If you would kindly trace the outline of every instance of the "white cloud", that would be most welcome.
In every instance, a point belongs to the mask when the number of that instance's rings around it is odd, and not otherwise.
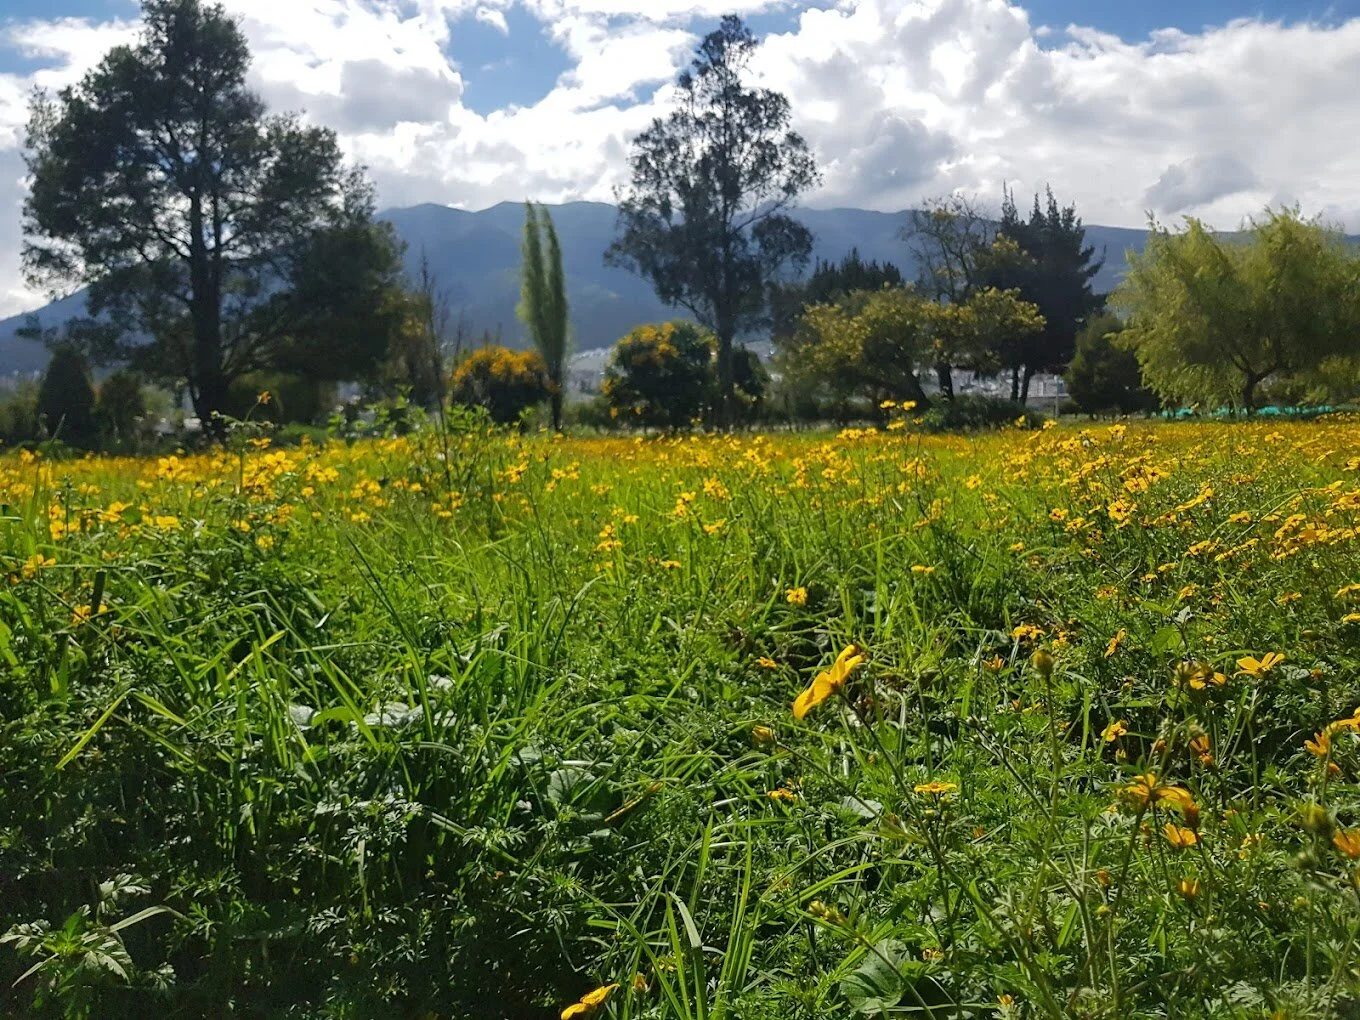
[[[1190,208],[1201,207],[1221,198],[1253,189],[1259,182],[1250,167],[1238,156],[1228,153],[1196,156],[1168,167],[1155,184],[1148,189],[1145,196],[1150,208],[1159,212],[1174,213]]]
[[[809,203],[898,210],[928,195],[958,190],[995,202],[1005,183],[1022,195],[1051,183],[1060,199],[1075,201],[1086,222],[1139,226],[1148,208],[1168,216],[1189,212],[1228,227],[1283,196],[1354,229],[1360,226],[1360,111],[1349,92],[1360,71],[1360,18],[1332,26],[1241,20],[1193,34],[1169,29],[1135,43],[1088,27],[1050,28],[1034,25],[1022,4],[996,0],[838,0],[803,10],[791,30],[767,39],[755,67],[764,82],[789,96],[797,124],[818,155],[826,182]],[[336,127],[350,153],[368,165],[386,205],[434,201],[476,208],[504,200],[608,199],[626,173],[627,140],[666,108],[674,75],[688,60],[698,31],[729,11],[749,13],[805,7],[797,0],[225,0],[241,20],[255,56],[252,78],[268,102]],[[70,82],[111,44],[127,39],[134,26],[59,18],[0,28],[0,43],[44,64],[36,74],[0,75],[0,314],[34,301],[17,283],[20,146],[28,88]],[[570,68],[538,102],[481,115],[462,105],[463,86],[483,71],[477,63],[454,65],[459,34],[472,18],[508,31],[504,14],[517,3],[534,15],[568,58]]]
[[[475,20],[487,24],[497,29],[503,34],[508,35],[509,31],[508,24],[504,12],[483,5],[475,11]]]

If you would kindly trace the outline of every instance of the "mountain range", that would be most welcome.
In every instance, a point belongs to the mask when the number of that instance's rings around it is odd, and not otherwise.
[[[449,299],[454,318],[460,317],[473,338],[484,330],[501,331],[505,343],[522,347],[527,339],[514,311],[519,297],[520,240],[524,211],[520,203],[503,203],[478,212],[431,204],[388,210],[379,217],[390,222],[407,246],[407,262],[414,268],[423,254]],[[562,244],[575,350],[582,351],[606,347],[637,324],[687,315],[660,304],[645,279],[604,265],[603,254],[615,236],[616,208],[610,204],[576,202],[549,207]],[[864,259],[894,262],[908,279],[915,279],[918,270],[900,234],[910,212],[888,213],[842,208],[838,209],[797,209],[795,214],[815,235],[814,257],[837,262],[854,247]],[[82,291],[31,312],[0,321],[0,375],[40,372],[48,357],[43,346],[15,335],[30,314],[36,314],[42,326],[52,326],[85,312]],[[1087,240],[1107,259],[1094,284],[1098,292],[1112,289],[1125,269],[1128,249],[1142,250],[1146,231],[1087,225]]]

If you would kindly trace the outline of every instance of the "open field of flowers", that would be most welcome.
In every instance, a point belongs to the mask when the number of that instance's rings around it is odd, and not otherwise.
[[[0,975],[3,1015],[676,1018],[1357,1016],[1360,995],[1360,422],[1019,427],[978,438],[917,436],[909,420],[885,431],[672,439],[519,437],[475,431],[283,448],[241,435],[219,453],[141,460],[0,457]]]

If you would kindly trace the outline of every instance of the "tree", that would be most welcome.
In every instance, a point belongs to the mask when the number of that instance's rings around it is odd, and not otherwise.
[[[53,351],[38,394],[37,409],[40,420],[44,422],[47,434],[71,446],[83,449],[92,449],[97,445],[98,437],[95,416],[95,394],[90,378],[89,367],[84,357],[73,345],[59,345]]]
[[[811,233],[786,213],[797,197],[821,180],[804,139],[789,128],[791,117],[787,98],[771,90],[745,87],[742,80],[758,42],[740,19],[730,15],[702,41],[690,69],[678,76],[678,105],[666,120],[658,119],[635,140],[630,162],[631,184],[619,203],[619,236],[607,252],[606,261],[649,279],[663,303],[684,307],[716,334],[720,423],[732,420],[734,380],[733,348],[735,336],[764,320],[769,285],[787,265],[802,271],[813,247]]]
[[[954,195],[925,201],[922,209],[911,211],[901,234],[918,266],[917,290],[941,304],[959,306],[967,302],[978,282],[981,261],[994,237],[994,223],[978,209],[974,201],[963,196]],[[933,366],[940,392],[946,399],[953,399],[952,369],[958,366],[946,344],[936,344]],[[940,325],[948,324],[947,314],[938,321]]]
[[[542,206],[536,211],[533,204],[527,202],[522,248],[521,297],[516,313],[529,330],[532,341],[545,363],[551,387],[551,418],[554,431],[561,429],[569,330],[569,318],[560,244],[550,213]]]
[[[1062,372],[1073,355],[1077,333],[1089,316],[1103,308],[1104,297],[1093,293],[1091,283],[1105,262],[1095,258],[1094,248],[1085,244],[1085,229],[1072,204],[1061,208],[1050,188],[1042,208],[1037,192],[1028,221],[1020,217],[1011,192],[1005,194],[996,237],[1013,242],[1014,248],[1003,243],[993,244],[980,260],[977,282],[1003,289],[1017,289],[1022,299],[1037,306],[1046,324],[1041,331],[1010,340],[1002,354],[1002,365],[1012,371],[1012,400],[1026,401],[1031,378],[1038,372]]]
[[[673,321],[657,325],[647,325],[636,328],[619,340],[611,352],[602,389],[614,419],[646,426],[671,429],[685,428],[701,417],[714,389],[715,381],[713,369],[716,341],[711,332],[691,322]]]
[[[770,289],[771,334],[777,344],[788,343],[793,337],[804,310],[810,306],[836,301],[855,291],[874,291],[889,287],[899,287],[904,283],[900,270],[891,262],[864,261],[856,247],[838,263],[819,260],[808,280],[789,283],[775,282]]]
[[[455,403],[485,407],[494,421],[500,424],[510,424],[518,421],[524,411],[547,400],[551,393],[546,364],[536,351],[515,352],[503,346],[489,345],[471,352],[454,370],[450,395]]]
[[[1360,357],[1360,265],[1339,233],[1302,218],[1297,210],[1268,211],[1263,219],[1252,221],[1244,238],[1223,237],[1191,217],[1184,231],[1174,234],[1153,224],[1145,252],[1130,255],[1130,271],[1114,294],[1114,303],[1127,314],[1127,327],[1118,342],[1134,352],[1148,383],[1165,401],[1235,406],[1248,412],[1256,408],[1258,387],[1268,379],[1308,375]]]
[[[911,211],[901,234],[918,267],[917,285],[921,292],[940,302],[961,303],[967,299],[979,276],[979,257],[991,244],[995,235],[995,223],[978,208],[974,200],[958,195],[925,200],[921,209]]]
[[[1091,414],[1114,412],[1125,414],[1154,410],[1157,406],[1156,396],[1144,385],[1141,370],[1134,354],[1117,343],[1115,339],[1125,326],[1117,316],[1107,313],[1089,319],[1078,334],[1073,355],[1066,374],[1067,388],[1072,399],[1082,411]]]
[[[124,368],[110,374],[98,387],[97,412],[100,430],[110,445],[126,444],[135,437],[138,419],[146,413],[146,403],[142,391],[142,380],[137,374]]]
[[[31,189],[24,207],[24,264],[31,283],[57,289],[87,284],[90,313],[116,323],[123,335],[149,337],[150,344],[123,350],[160,377],[182,377],[203,421],[224,407],[232,380],[253,371],[297,368],[329,378],[352,378],[369,370],[384,356],[387,336],[399,320],[382,296],[398,284],[401,253],[392,230],[372,224],[372,191],[359,171],[345,168],[334,133],[285,116],[267,116],[260,99],[245,86],[250,52],[236,23],[218,6],[195,0],[142,0],[142,34],[134,45],[116,47],[76,85],[34,99],[26,140]]]
[[[822,379],[834,402],[843,407],[852,396],[865,397],[874,408],[884,400],[912,400],[923,406],[928,402],[918,377],[919,366],[931,356],[934,303],[909,288],[888,288],[877,291],[854,292],[837,302],[810,307],[803,318],[802,344],[791,360],[790,369],[804,377]]]

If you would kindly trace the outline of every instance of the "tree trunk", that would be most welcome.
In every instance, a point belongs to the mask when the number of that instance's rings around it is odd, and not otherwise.
[[[733,396],[734,383],[733,358],[733,329],[730,323],[726,323],[719,321],[717,334],[718,348],[717,352],[718,384],[717,424],[724,431],[730,430],[734,419]]]
[[[1034,370],[1028,366],[1025,366],[1022,377],[1021,388],[1019,400],[1021,404],[1027,404],[1029,393],[1030,383],[1034,374]]]
[[[1247,373],[1242,393],[1242,406],[1248,417],[1254,413],[1255,390],[1263,376]]]
[[[191,294],[190,311],[193,336],[194,407],[205,433],[219,440],[225,437],[225,424],[218,416],[227,408],[228,384],[222,363],[221,308],[204,231],[205,226],[201,198],[196,195],[191,198],[189,214],[191,232],[189,269]]]
[[[555,384],[553,392],[551,396],[551,412],[552,428],[554,432],[559,432],[562,426],[563,394],[560,381]]]
[[[953,401],[954,397],[954,391],[952,381],[952,367],[947,363],[936,363],[935,370],[941,395],[947,400]]]
[[[1019,402],[1020,374],[1020,370],[1019,366],[1012,367],[1011,382],[1011,389],[1010,398],[1012,402]]]

